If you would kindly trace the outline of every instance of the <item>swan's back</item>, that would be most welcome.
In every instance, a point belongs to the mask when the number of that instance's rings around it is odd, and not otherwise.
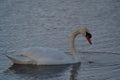
[[[12,62],[14,63],[21,64],[30,64],[45,65],[51,65],[64,64],[68,64],[73,63],[75,62],[72,56],[73,55],[70,55],[58,50],[58,49],[51,48],[37,47],[30,47],[32,48],[27,48],[17,51],[16,51],[9,56],[8,54],[8,58],[12,58]],[[16,60],[17,62],[14,61]],[[18,56],[20,57],[17,57]]]

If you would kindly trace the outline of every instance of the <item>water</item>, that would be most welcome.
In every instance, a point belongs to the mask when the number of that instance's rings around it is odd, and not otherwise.
[[[119,15],[120,13],[120,1],[118,0],[71,0],[67,1],[63,0],[33,0],[3,0],[5,1],[0,1],[0,80],[56,80],[110,80],[119,80],[120,78],[119,76],[120,72],[120,60],[119,62],[120,56],[120,26],[119,20],[120,21]],[[75,43],[79,58],[79,60],[82,62],[78,64],[69,65],[47,66],[24,65],[13,65],[12,67],[12,63],[5,56],[6,53],[12,50],[19,50],[23,48],[36,46],[49,47],[57,48],[69,54],[68,37],[69,37],[71,32],[80,27],[81,26],[85,26],[89,28],[93,36],[92,39],[93,45],[88,45],[87,41],[85,41],[85,38],[81,36],[78,36]]]

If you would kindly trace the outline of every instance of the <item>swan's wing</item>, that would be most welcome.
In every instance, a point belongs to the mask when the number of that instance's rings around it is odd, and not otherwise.
[[[9,59],[14,63],[17,64],[27,64],[30,63],[28,64],[33,63],[35,62],[30,59],[24,56],[20,55],[16,55],[12,54],[14,55],[6,55],[8,58]]]

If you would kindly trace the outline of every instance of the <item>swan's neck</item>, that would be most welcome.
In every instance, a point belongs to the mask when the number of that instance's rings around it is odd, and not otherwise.
[[[76,36],[81,33],[79,32],[81,31],[77,30],[73,32],[69,39],[70,49],[71,52],[74,58],[77,59],[77,56],[75,55],[77,55],[74,43],[75,41]]]

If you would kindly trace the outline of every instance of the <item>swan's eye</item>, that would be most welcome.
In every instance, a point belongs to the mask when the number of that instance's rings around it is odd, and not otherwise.
[[[92,35],[90,33],[86,32],[86,37],[92,38]]]

